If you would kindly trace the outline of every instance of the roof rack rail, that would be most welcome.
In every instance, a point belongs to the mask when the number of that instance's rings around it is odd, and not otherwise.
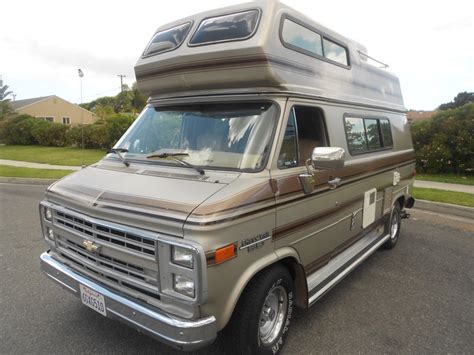
[[[369,59],[379,64],[381,69],[386,69],[390,66],[389,65],[378,60],[370,56],[366,53],[361,51],[362,50],[358,50],[358,54],[359,53],[361,57],[365,57],[366,58],[365,61],[368,59]]]

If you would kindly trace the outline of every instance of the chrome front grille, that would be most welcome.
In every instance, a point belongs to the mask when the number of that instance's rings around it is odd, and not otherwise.
[[[155,256],[156,240],[139,235],[141,231],[131,231],[114,224],[107,224],[85,216],[56,209],[53,214],[54,218],[56,247],[59,255],[72,267],[78,269],[89,276],[113,287],[117,287],[121,290],[134,296],[142,295],[159,299],[159,279],[158,264]],[[90,251],[83,245],[83,241],[90,241],[99,246],[98,251]]]
[[[114,228],[89,221],[84,218],[82,218],[60,211],[55,211],[55,221],[59,224],[72,231],[82,233],[86,236],[96,238],[104,242],[124,247],[149,256],[155,256],[156,251],[156,241],[154,240],[142,237],[129,232],[122,231]]]

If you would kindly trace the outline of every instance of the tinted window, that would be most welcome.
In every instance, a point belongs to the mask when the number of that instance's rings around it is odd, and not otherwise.
[[[167,30],[156,33],[149,44],[144,53],[144,56],[147,56],[163,52],[172,50],[176,48],[181,45],[185,38],[191,26],[191,23],[187,23]]]
[[[367,118],[345,118],[345,129],[349,151],[353,154],[379,150],[385,148],[389,148],[393,145],[389,121],[387,119]]]
[[[327,146],[327,141],[325,132],[324,119],[322,111],[315,107],[299,106],[295,106],[291,112],[286,129],[278,161],[278,167],[283,169],[298,166],[304,166],[307,159],[311,157],[312,152],[315,147],[322,147]]]
[[[285,43],[298,48],[321,56],[323,55],[322,46],[322,40],[321,35],[310,30],[290,20],[286,19],[284,21],[282,32],[282,38]]]
[[[211,43],[226,41],[246,39],[252,35],[256,29],[257,23],[258,23],[259,13],[257,10],[248,11],[216,17],[203,20],[194,34],[190,42],[191,45]]]
[[[324,39],[324,56],[329,59],[344,65],[348,65],[346,49],[343,47],[325,38]]]
[[[296,130],[296,125],[294,113],[293,109],[290,114],[284,136],[282,145],[281,150],[278,161],[278,168],[286,168],[293,167],[298,165],[297,149]]]
[[[313,30],[297,23],[289,19],[285,18],[283,21],[281,32],[281,38],[284,44],[292,49],[310,55],[314,55],[326,58],[330,60],[346,66],[349,65],[347,53],[347,49],[343,46],[336,43]]]
[[[380,121],[380,125],[383,141],[384,148],[385,147],[389,147],[393,146],[393,142],[391,132],[390,122],[389,121],[385,119],[381,119]]]
[[[379,130],[378,119],[365,119],[365,123],[367,136],[368,146],[369,150],[382,148],[382,144]]]
[[[367,149],[367,141],[365,133],[364,123],[362,118],[345,118],[345,128],[347,139],[348,147],[351,153],[365,152]]]

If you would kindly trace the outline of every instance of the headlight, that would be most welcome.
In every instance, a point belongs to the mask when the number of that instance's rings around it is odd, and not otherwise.
[[[47,207],[44,207],[44,218],[49,221],[52,221],[52,212],[51,208]]]
[[[191,249],[184,248],[177,246],[172,246],[171,257],[171,261],[175,264],[188,268],[193,269],[194,267],[194,257]]]
[[[187,277],[179,275],[174,274],[173,277],[173,287],[175,291],[187,296],[194,298],[195,296],[195,288],[194,281],[191,279]]]
[[[46,227],[46,238],[50,240],[50,241],[54,241],[54,232],[52,228],[48,227]]]

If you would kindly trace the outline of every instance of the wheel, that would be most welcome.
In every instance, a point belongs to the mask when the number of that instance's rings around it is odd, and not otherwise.
[[[398,241],[401,227],[401,208],[399,202],[396,202],[393,207],[392,210],[389,223],[389,229],[390,237],[387,241],[383,246],[384,249],[390,249],[394,248]]]
[[[225,343],[226,353],[241,354],[276,354],[281,350],[287,336],[293,311],[294,287],[293,279],[287,269],[280,265],[275,265],[263,271],[250,281],[238,303],[228,326]]]

